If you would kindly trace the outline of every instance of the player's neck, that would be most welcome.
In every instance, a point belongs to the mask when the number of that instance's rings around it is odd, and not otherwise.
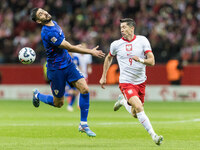
[[[49,22],[44,25],[46,26],[54,26],[54,24],[52,20],[50,21]]]
[[[133,34],[126,37],[122,37],[125,39],[129,41],[133,40],[133,39],[135,35]]]

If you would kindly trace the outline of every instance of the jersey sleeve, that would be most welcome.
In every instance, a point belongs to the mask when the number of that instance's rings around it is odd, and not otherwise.
[[[144,38],[144,42],[143,49],[145,54],[149,52],[152,52],[152,49],[149,41],[145,36]]]
[[[117,52],[116,51],[116,45],[113,41],[110,46],[110,52],[109,52],[111,56],[116,56]]]
[[[48,35],[48,41],[54,46],[60,46],[60,45],[64,39],[64,35],[63,37],[61,33],[61,35],[56,31],[52,32],[51,31]]]

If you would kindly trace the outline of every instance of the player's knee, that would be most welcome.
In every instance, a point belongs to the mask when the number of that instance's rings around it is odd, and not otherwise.
[[[131,112],[132,110],[132,116],[135,118],[137,118],[136,112],[134,108],[132,106]]]
[[[140,112],[143,111],[143,106],[141,105],[136,105],[135,108],[134,108],[136,113],[134,114],[137,115],[135,114]]]
[[[64,102],[60,101],[61,102],[54,103],[54,106],[58,108],[61,108],[64,104]]]
[[[81,89],[80,92],[81,94],[85,94],[89,93],[89,88],[87,87],[85,87]]]
[[[60,98],[55,98],[54,96],[54,106],[58,108],[61,108],[64,104],[64,97]]]
[[[136,113],[131,115],[135,118],[137,118],[137,117]]]

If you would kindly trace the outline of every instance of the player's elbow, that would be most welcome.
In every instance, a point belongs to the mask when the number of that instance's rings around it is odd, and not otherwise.
[[[105,59],[105,62],[111,63],[113,59],[113,56],[109,55],[111,54],[108,54]]]
[[[154,66],[155,64],[155,60],[154,59],[152,60],[147,64],[150,66]]]
[[[73,51],[74,47],[73,45],[72,45],[68,42],[64,40],[63,41],[60,45],[59,48],[67,49],[69,51]]]
[[[150,66],[154,66],[155,65],[155,61],[153,61],[150,65]]]
[[[74,46],[72,45],[68,45],[66,46],[68,51],[71,52],[73,52]]]

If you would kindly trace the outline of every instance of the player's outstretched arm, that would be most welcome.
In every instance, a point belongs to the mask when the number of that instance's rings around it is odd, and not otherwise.
[[[104,85],[106,84],[106,78],[107,72],[112,62],[113,58],[113,56],[112,56],[109,54],[108,54],[105,59],[104,63],[102,76],[99,82],[100,83],[102,88],[105,89]]]
[[[99,46],[94,47],[96,48],[91,49],[85,48],[79,45],[73,45],[68,42],[65,40],[63,40],[59,47],[60,48],[66,49],[70,52],[73,52],[85,54],[91,54],[93,56],[101,58],[105,57],[105,54],[101,51],[103,50],[97,50]]]
[[[154,56],[152,52],[149,52],[146,54],[147,58],[145,59],[140,58],[137,56],[133,56],[132,59],[136,61],[144,64],[150,66],[154,66],[155,64],[155,60]]]

